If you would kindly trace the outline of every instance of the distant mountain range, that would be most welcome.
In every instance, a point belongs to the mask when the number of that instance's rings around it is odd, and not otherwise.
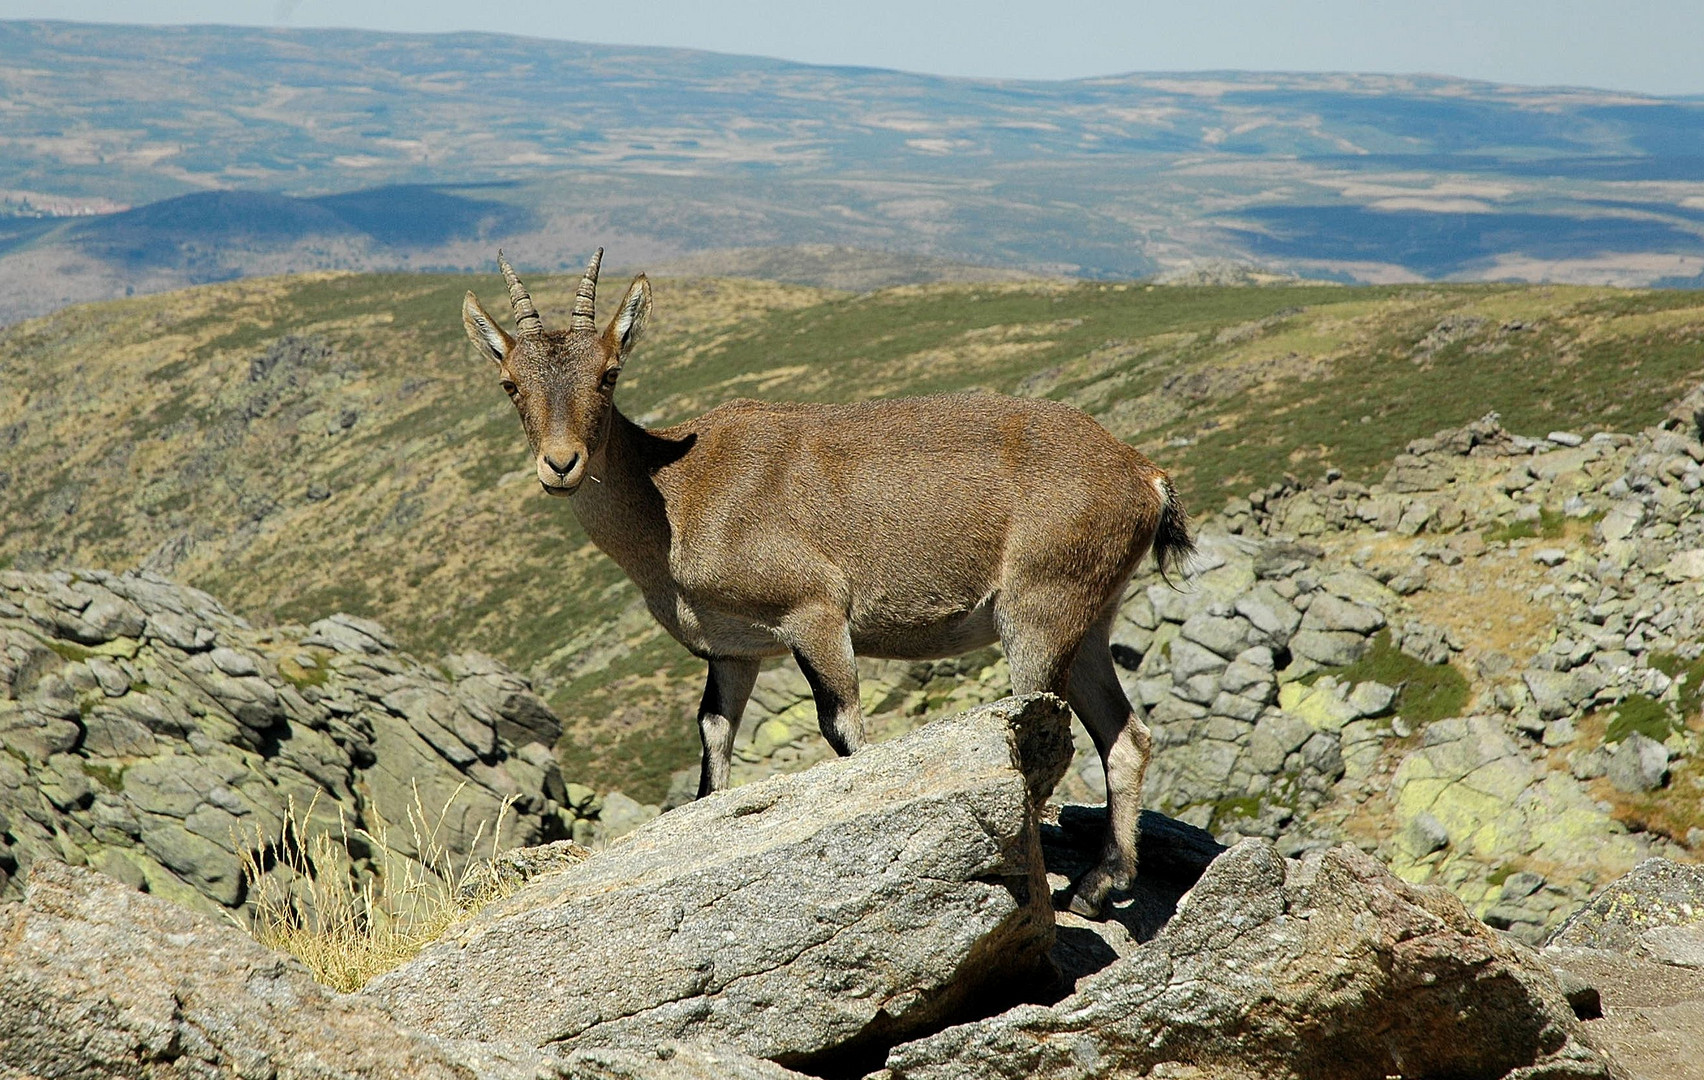
[[[483,269],[497,240],[534,271],[572,267],[598,242],[622,265],[666,263],[724,249],[859,248],[894,255],[894,281],[951,277],[964,264],[1046,274],[1120,278],[1176,272],[1209,260],[1342,280],[1507,279],[1704,285],[1704,99],[1667,99],[1583,89],[1530,89],[1431,77],[1202,73],[1038,82],[955,79],[676,50],[589,45],[494,35],[428,35],[209,27],[145,27],[11,21],[0,30],[0,321],[71,302],[285,269]],[[750,259],[730,256],[730,267],[821,264],[822,259]]]

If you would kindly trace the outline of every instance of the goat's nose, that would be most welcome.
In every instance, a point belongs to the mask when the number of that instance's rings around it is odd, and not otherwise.
[[[575,467],[579,460],[579,455],[576,451],[565,463],[560,463],[555,459],[547,455],[544,458],[545,464],[560,476],[565,476]]]

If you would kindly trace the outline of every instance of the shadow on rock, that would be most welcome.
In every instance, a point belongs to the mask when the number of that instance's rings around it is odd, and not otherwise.
[[[1207,832],[1149,809],[1141,812],[1137,878],[1129,890],[1112,898],[1100,920],[1084,919],[1065,910],[1057,911],[1057,940],[1051,956],[1061,975],[1060,995],[1069,992],[1078,979],[1098,971],[1156,935],[1175,914],[1180,898],[1196,884],[1212,861],[1227,849]],[[1042,847],[1056,906],[1062,907],[1070,883],[1087,871],[1098,858],[1105,824],[1105,807],[1068,804],[1049,808],[1040,827]]]

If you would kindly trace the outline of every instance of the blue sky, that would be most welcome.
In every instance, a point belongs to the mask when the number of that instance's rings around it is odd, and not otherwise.
[[[1665,94],[1704,94],[1704,0],[1402,0],[1078,0],[1067,5],[999,0],[792,0],[648,0],[626,4],[577,0],[513,0],[493,6],[453,0],[0,0],[0,17],[155,23],[209,22],[441,32],[478,29],[584,41],[690,47],[822,63],[888,67],[939,74],[1029,78],[1069,78],[1127,71],[1228,69],[1434,73],[1536,85],[1583,85]]]

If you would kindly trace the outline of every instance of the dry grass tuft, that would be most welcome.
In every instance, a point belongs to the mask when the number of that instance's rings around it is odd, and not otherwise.
[[[493,901],[511,895],[519,881],[493,872],[489,861],[471,855],[458,860],[440,839],[446,817],[460,790],[460,786],[434,817],[423,808],[417,789],[406,819],[415,856],[391,844],[389,826],[381,825],[375,832],[349,826],[340,808],[338,830],[309,831],[314,804],[299,812],[293,800],[277,836],[257,836],[240,846],[249,896],[252,935],[266,946],[291,954],[305,964],[317,981],[340,992],[352,992],[416,955],[422,948]],[[506,800],[491,830],[491,859],[497,856],[497,838],[510,803]],[[482,823],[470,849],[477,850],[485,828]],[[358,867],[353,853],[360,853],[367,866]]]

